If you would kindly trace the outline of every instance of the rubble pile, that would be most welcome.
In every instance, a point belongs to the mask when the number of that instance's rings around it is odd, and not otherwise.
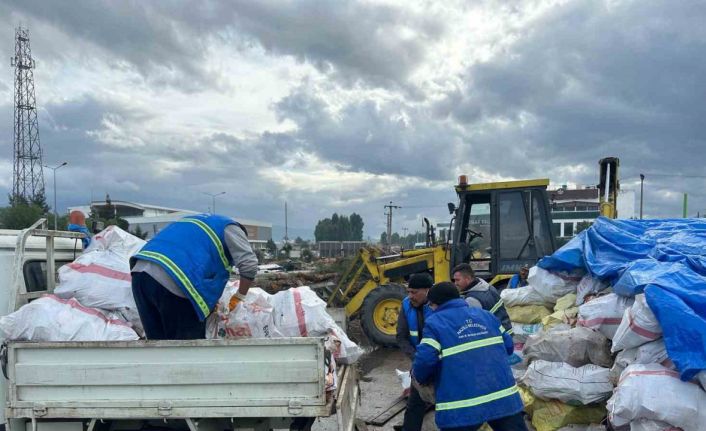
[[[504,290],[501,294],[513,322],[515,353],[522,361],[511,360],[512,368],[533,426],[537,431],[582,430],[596,431],[609,429],[631,431],[702,430],[706,421],[706,346],[702,341],[706,326],[706,222],[697,220],[612,220],[599,218],[594,225],[530,270],[528,286]]]
[[[294,287],[308,286],[321,283],[332,282],[340,275],[336,273],[297,272],[277,272],[262,275],[258,275],[256,282],[257,285],[269,294],[273,294]]]

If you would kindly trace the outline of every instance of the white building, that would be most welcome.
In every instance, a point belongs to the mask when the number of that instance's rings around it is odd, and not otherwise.
[[[564,186],[556,190],[549,192],[554,233],[558,237],[574,237],[581,223],[591,223],[600,215],[599,206],[599,190],[595,187],[587,187],[583,189],[569,189]],[[619,190],[617,209],[619,219],[628,219],[635,218],[635,192],[631,190]]]
[[[146,239],[151,238],[162,229],[171,223],[185,216],[200,213],[195,211],[165,207],[148,204],[111,200],[104,201],[93,201],[89,206],[79,206],[67,208],[69,212],[76,210],[82,211],[87,217],[93,212],[106,216],[121,217],[129,223],[129,229],[134,232],[138,227],[143,232],[147,233]],[[248,239],[255,250],[264,250],[267,242],[272,236],[272,224],[264,222],[233,217],[234,219],[243,225],[248,233]]]

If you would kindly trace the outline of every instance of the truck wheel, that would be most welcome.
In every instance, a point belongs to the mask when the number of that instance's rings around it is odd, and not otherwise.
[[[401,309],[402,301],[406,295],[406,291],[403,286],[396,284],[389,284],[380,286],[372,290],[366,297],[363,302],[361,312],[361,321],[364,332],[370,341],[378,345],[388,347],[396,346],[396,331],[397,319]]]

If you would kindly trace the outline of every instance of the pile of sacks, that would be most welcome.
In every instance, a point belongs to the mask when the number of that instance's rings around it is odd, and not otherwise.
[[[238,281],[229,281],[219,301],[216,312],[212,314],[207,323],[206,338],[243,338],[312,337],[325,337],[326,348],[339,364],[351,364],[356,362],[363,352],[360,347],[351,341],[326,310],[326,303],[306,285],[281,291],[271,295],[259,288],[251,288],[243,301],[233,310],[228,309],[230,298],[237,292],[239,285]]]
[[[326,311],[326,303],[307,286],[296,287],[281,291],[271,295],[259,288],[250,288],[246,297],[234,310],[230,310],[229,303],[232,296],[238,291],[239,281],[229,281],[218,303],[216,312],[209,317],[206,330],[206,338],[229,338],[234,339],[245,338],[310,337],[324,337],[326,353],[325,363],[326,383],[326,391],[330,393],[338,387],[336,364],[354,364],[363,353],[362,349],[348,338],[346,334]]]
[[[138,340],[144,334],[132,293],[129,258],[143,247],[146,242],[115,226],[109,226],[94,237],[85,251],[72,262],[58,269],[59,282],[53,294],[46,295],[22,307],[15,312],[0,318],[0,331],[5,340],[42,341],[124,341]]]
[[[604,430],[606,421],[616,430],[647,431],[683,430],[694,431],[704,429],[706,422],[706,393],[697,381],[682,382],[666,352],[659,323],[642,293],[630,298],[612,293],[610,286],[587,275],[576,273],[553,273],[538,267],[530,269],[529,286],[504,290],[501,295],[513,323],[515,354],[523,360],[512,365],[513,373],[518,381],[526,408],[537,431],[574,430]],[[706,385],[706,377],[701,373],[702,385]]]

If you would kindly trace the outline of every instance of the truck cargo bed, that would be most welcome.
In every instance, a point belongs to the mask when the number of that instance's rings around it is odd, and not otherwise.
[[[159,341],[109,342],[9,343],[7,353],[7,370],[9,382],[9,393],[6,413],[8,418],[94,418],[117,419],[140,418],[226,418],[249,417],[304,417],[327,416],[332,413],[332,401],[327,401],[325,390],[324,353],[323,340],[318,338],[283,338],[277,339]],[[345,381],[339,381],[339,388],[347,386]]]

